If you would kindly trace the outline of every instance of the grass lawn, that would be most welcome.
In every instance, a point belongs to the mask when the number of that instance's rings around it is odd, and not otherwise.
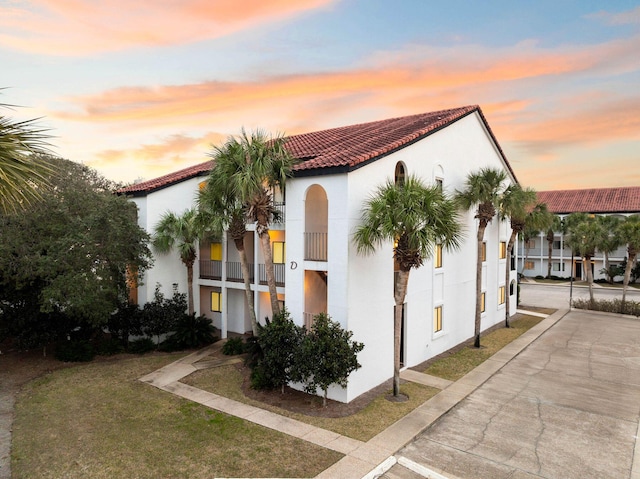
[[[336,418],[311,416],[293,412],[248,398],[242,393],[242,386],[243,376],[234,365],[197,371],[180,381],[204,390],[232,399],[266,409],[279,414],[359,440],[366,441],[373,437],[439,392],[437,389],[413,383],[406,383],[401,386],[401,392],[410,398],[405,402],[391,402],[386,399],[386,395],[392,393],[390,391],[376,398],[367,406],[361,410],[349,416]]]
[[[422,372],[435,376],[454,381],[458,380],[522,334],[540,322],[543,318],[525,315],[518,313],[510,323],[511,327],[497,329],[485,335],[481,335],[481,348],[477,349],[472,346],[466,346],[452,354],[434,361]]]
[[[139,382],[137,378],[177,359],[181,355],[170,355],[101,362],[55,371],[28,384],[17,399],[12,442],[12,478],[143,478],[284,477],[312,477],[342,458],[340,454],[187,401]]]

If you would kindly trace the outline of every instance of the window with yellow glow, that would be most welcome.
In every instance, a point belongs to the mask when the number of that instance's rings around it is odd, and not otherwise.
[[[207,181],[203,181],[198,184],[199,189],[201,190],[205,188],[207,184]]]
[[[273,262],[275,264],[285,264],[285,242],[272,242]]]
[[[506,290],[505,286],[500,286],[499,289],[499,296],[498,294],[499,300],[499,304],[504,304],[506,300]]]
[[[438,306],[434,308],[434,332],[436,333],[442,331],[443,325],[442,323],[443,319],[442,310],[442,306]]]
[[[481,294],[481,312],[485,312],[486,302],[486,294],[487,293],[483,292]]]
[[[505,259],[506,257],[507,250],[507,246],[506,242],[500,242],[499,247],[499,258],[501,259]]]
[[[220,243],[211,243],[210,248],[210,260],[213,261],[222,261],[222,244]]]
[[[435,256],[434,260],[435,264],[435,268],[441,268],[443,264],[443,251],[442,246],[441,244],[437,244],[436,243],[434,256]]]
[[[221,292],[212,291],[211,294],[211,311],[214,312],[221,312],[222,303],[222,299]]]
[[[482,245],[482,253],[481,251],[482,258],[482,262],[485,262],[486,260],[486,242],[483,242]]]

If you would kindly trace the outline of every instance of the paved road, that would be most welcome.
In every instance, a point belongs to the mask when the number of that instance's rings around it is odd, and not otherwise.
[[[449,477],[465,479],[539,479],[640,478],[640,322],[626,317],[574,311],[568,314],[469,396],[396,454],[396,458],[404,458]],[[389,478],[413,478],[422,477],[397,464],[384,475]]]
[[[568,284],[564,285],[549,285],[531,282],[523,282],[521,285],[521,304],[533,306],[557,308],[569,308],[570,288]],[[598,285],[595,286],[594,297],[597,299],[605,299],[610,300],[616,298],[621,299],[622,291],[620,288],[603,287]],[[589,299],[588,287],[574,285],[572,293],[573,299]],[[640,301],[640,290],[633,288],[629,288],[626,299],[634,301]]]

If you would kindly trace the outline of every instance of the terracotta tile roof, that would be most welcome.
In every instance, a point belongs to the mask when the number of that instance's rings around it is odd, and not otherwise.
[[[473,105],[463,107],[377,121],[292,136],[287,138],[286,147],[296,157],[303,161],[294,168],[297,176],[302,176],[308,171],[329,168],[350,171],[393,152],[445,127],[470,114],[477,111],[490,135],[506,162],[506,159],[479,106]],[[515,174],[507,163],[509,170],[515,179]]]
[[[539,201],[546,203],[549,210],[555,213],[562,214],[575,212],[594,213],[640,213],[640,187],[619,187],[615,188],[581,189],[571,190],[542,191],[537,193]]]
[[[212,160],[208,161],[182,169],[178,171],[153,179],[128,186],[117,191],[116,193],[137,196],[141,196],[195,177],[207,175],[212,167]]]
[[[287,137],[285,145],[292,155],[301,161],[294,166],[294,176],[308,176],[331,172],[342,172],[354,170],[411,144],[437,131],[474,112],[478,113],[484,125],[504,160],[512,176],[516,177],[478,105],[462,107],[335,128]],[[211,161],[203,163],[170,174],[121,189],[120,194],[143,195],[193,177],[205,175],[211,169]]]

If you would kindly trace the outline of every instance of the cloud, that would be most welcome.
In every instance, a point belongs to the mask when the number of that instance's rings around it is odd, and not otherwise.
[[[638,6],[633,9],[626,11],[617,13],[613,13],[605,11],[601,11],[596,13],[587,15],[586,18],[598,20],[608,25],[614,26],[631,24],[640,25],[640,6]]]
[[[329,6],[337,0],[274,0],[267,2],[260,0],[161,0],[150,2],[132,2],[128,0],[107,0],[98,2],[90,0],[18,0],[0,3],[0,45],[17,50],[56,55],[77,56],[136,47],[162,46],[189,43],[219,37],[264,24],[289,18],[307,11]]]

